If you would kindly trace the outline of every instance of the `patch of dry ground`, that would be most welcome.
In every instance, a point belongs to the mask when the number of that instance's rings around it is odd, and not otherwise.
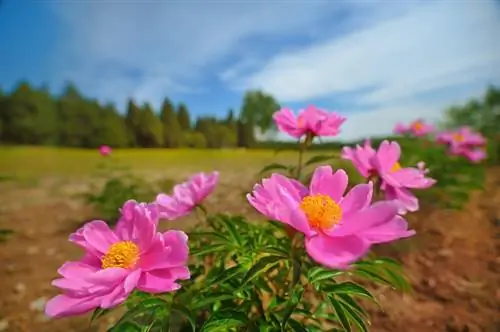
[[[500,307],[500,168],[489,170],[486,191],[474,195],[463,211],[424,210],[409,217],[412,226],[419,232],[415,240],[407,243],[409,248],[384,246],[376,249],[382,253],[403,261],[409,278],[414,288],[413,294],[402,295],[389,289],[379,288],[373,290],[380,300],[383,311],[371,307],[372,331],[418,332],[429,331],[471,332],[476,331],[493,332],[500,331],[500,318],[498,314]],[[88,328],[89,316],[48,321],[43,315],[43,306],[46,299],[56,293],[49,283],[56,275],[56,270],[65,260],[77,258],[81,250],[67,242],[67,236],[81,221],[92,217],[92,210],[71,197],[84,187],[77,184],[67,184],[62,187],[53,180],[47,180],[35,188],[23,188],[8,182],[0,184],[0,198],[2,202],[0,213],[0,228],[11,228],[17,233],[7,242],[0,245],[0,277],[2,289],[0,296],[0,331],[27,332],[68,332],[99,331],[96,327]],[[242,178],[240,174],[223,174],[223,181],[209,203],[219,211],[238,213],[246,213],[252,210],[243,201],[242,191],[251,185],[251,179]],[[194,216],[174,225],[186,229],[195,222]]]

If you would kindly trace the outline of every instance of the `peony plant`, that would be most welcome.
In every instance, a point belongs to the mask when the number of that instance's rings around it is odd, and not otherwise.
[[[153,202],[126,201],[120,210],[118,221],[91,221],[70,236],[70,240],[85,250],[81,260],[64,263],[58,271],[61,277],[52,283],[62,292],[49,301],[46,307],[46,315],[55,318],[77,315],[93,311],[92,322],[121,306],[125,308],[123,315],[110,327],[108,331],[282,331],[369,330],[369,317],[357,298],[376,302],[376,298],[363,286],[367,282],[386,284],[397,290],[406,291],[410,288],[399,262],[378,256],[372,252],[373,246],[411,237],[417,233],[409,226],[403,214],[419,210],[418,198],[411,191],[415,189],[426,189],[440,182],[426,175],[435,169],[435,164],[420,158],[415,167],[403,167],[400,159],[403,148],[396,142],[383,141],[378,148],[366,140],[363,146],[344,147],[341,158],[350,162],[364,179],[365,183],[352,184],[347,170],[326,163],[334,160],[337,155],[315,156],[304,162],[305,153],[317,137],[338,135],[346,117],[310,106],[295,116],[292,110],[285,108],[275,113],[274,120],[278,129],[299,140],[299,156],[297,165],[291,166],[276,164],[266,166],[260,174],[275,170],[286,171],[285,176],[277,171],[259,181],[247,195],[248,202],[267,221],[251,222],[244,216],[209,213],[204,200],[214,191],[219,179],[219,172],[195,174],[185,182],[174,186],[171,194],[159,193]],[[204,222],[194,231],[186,233],[178,230],[158,231],[162,224],[175,228],[176,222],[194,211],[202,212]],[[413,129],[418,137],[425,130],[413,124]],[[315,166],[308,177],[303,171]],[[110,229],[108,223],[117,225]]]

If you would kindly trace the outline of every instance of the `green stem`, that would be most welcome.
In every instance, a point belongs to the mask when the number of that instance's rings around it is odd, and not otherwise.
[[[308,147],[312,142],[315,136],[310,133],[309,132],[306,136],[305,140],[301,143],[299,143],[299,154],[298,159],[297,172],[296,179],[300,181],[301,172],[302,170],[303,156]]]

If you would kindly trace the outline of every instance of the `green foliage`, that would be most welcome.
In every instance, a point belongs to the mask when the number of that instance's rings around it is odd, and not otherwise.
[[[182,136],[182,138],[181,145],[187,147],[193,148],[202,149],[207,147],[207,142],[205,137],[202,133],[193,131],[195,132],[184,132]]]
[[[274,98],[274,97],[261,91],[256,90],[252,90],[246,92],[244,97],[240,115],[240,119],[245,123],[249,123],[253,124],[259,128],[264,132],[272,128],[273,124],[272,115],[281,107]]]
[[[483,134],[488,140],[488,154],[490,162],[498,164],[500,160],[500,89],[494,86],[490,86],[482,97],[483,98],[472,99],[468,102],[462,105],[456,105],[446,109],[445,118],[442,125],[446,128],[456,128],[462,126],[469,126]]]
[[[302,247],[297,246],[281,224],[274,222],[260,224],[249,222],[245,217],[220,214],[207,218],[208,230],[189,233],[192,260],[189,267],[192,274],[191,280],[182,282],[182,288],[173,294],[153,295],[137,292],[127,300],[128,311],[110,331],[143,331],[146,326],[152,331],[159,331],[167,326],[174,331],[323,331],[325,325],[351,331],[356,327],[361,331],[366,331],[369,324],[366,313],[358,302],[358,298],[376,302],[373,296],[360,284],[350,281],[340,281],[353,274],[357,275],[359,280],[388,284],[395,289],[408,290],[408,284],[402,276],[399,264],[395,261],[375,257],[357,263],[355,267],[348,271],[326,269],[317,265],[310,260]],[[98,318],[101,313],[98,309],[94,316]],[[314,297],[321,301],[310,301]]]
[[[173,105],[170,100],[166,98],[162,105],[160,117],[163,125],[163,133],[165,146],[170,148],[174,148],[179,147],[182,139],[182,129],[180,124],[178,120],[178,116],[175,111]]]
[[[189,131],[191,128],[191,122],[189,112],[187,107],[185,104],[181,103],[178,107],[177,118],[178,118],[178,122],[182,131]]]
[[[433,202],[450,208],[459,209],[468,201],[471,193],[475,190],[483,189],[483,185],[485,180],[485,167],[482,165],[475,164],[462,157],[453,157],[448,155],[446,147],[438,144],[430,140],[420,139],[403,138],[398,140],[402,148],[403,153],[401,161],[401,165],[414,167],[419,161],[425,161],[426,165],[429,169],[428,176],[437,180],[436,184],[429,190],[421,191],[420,196],[428,203]],[[419,190],[415,192],[419,195]]]
[[[170,179],[165,179],[158,181],[153,185],[145,181],[141,178],[128,173],[126,169],[121,169],[117,165],[109,164],[107,159],[104,163],[99,165],[99,171],[98,175],[102,178],[106,179],[102,186],[95,186],[88,192],[81,195],[86,203],[94,207],[100,218],[106,221],[111,225],[117,222],[120,215],[120,209],[125,201],[129,200],[144,201],[152,201],[158,192],[169,192],[173,187],[175,182]]]

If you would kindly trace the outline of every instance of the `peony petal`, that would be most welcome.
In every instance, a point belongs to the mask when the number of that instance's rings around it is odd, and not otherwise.
[[[310,195],[316,195],[320,194],[329,196],[336,202],[340,201],[347,187],[348,181],[348,176],[344,170],[337,170],[334,174],[331,167],[332,166],[320,166],[314,171],[311,182],[310,189]]]
[[[367,184],[361,184],[354,186],[340,202],[340,207],[341,205],[343,215],[348,215],[348,214],[357,212],[368,207],[372,200],[373,192],[373,184],[371,181]]]
[[[131,293],[137,285],[138,281],[140,278],[142,271],[141,269],[137,269],[133,271],[125,278],[123,285],[123,286],[125,293]]]
[[[306,238],[305,243],[306,250],[313,260],[324,266],[331,268],[345,268],[350,264],[358,260],[368,252],[370,246],[369,243],[355,236],[335,237],[329,237],[325,235],[319,234],[317,236]]]
[[[401,148],[397,142],[390,142],[385,139],[380,145],[376,154],[375,160],[379,167],[379,173],[390,172],[391,168],[399,161],[401,154]]]
[[[129,274],[128,270],[121,268],[107,268],[98,271],[90,275],[86,276],[85,280],[93,284],[112,285],[116,284],[120,282]]]
[[[99,299],[95,298],[88,297],[82,298],[75,298],[65,295],[58,295],[46,302],[45,310],[45,314],[50,317],[55,318],[60,318],[70,316],[83,314],[91,311],[99,306]]]
[[[139,290],[155,294],[156,293],[160,293],[171,292],[179,289],[180,285],[175,282],[169,269],[163,270],[158,270],[146,272],[142,274],[137,286]]]
[[[119,241],[118,237],[115,234],[104,221],[97,220],[87,223],[83,228],[83,236],[86,242],[91,246],[101,253],[105,254],[111,245]]]
[[[364,231],[360,235],[360,237],[373,244],[378,243],[384,243],[389,242],[403,238],[407,238],[416,234],[415,230],[408,230],[408,225],[407,221],[400,216],[396,216],[396,217],[389,221],[384,224],[373,227]]]
[[[397,203],[390,201],[379,201],[367,208],[354,213],[352,213],[343,217],[341,224],[331,230],[324,231],[331,236],[339,236],[356,235],[367,229],[386,222],[392,219],[397,215],[398,209]]]

